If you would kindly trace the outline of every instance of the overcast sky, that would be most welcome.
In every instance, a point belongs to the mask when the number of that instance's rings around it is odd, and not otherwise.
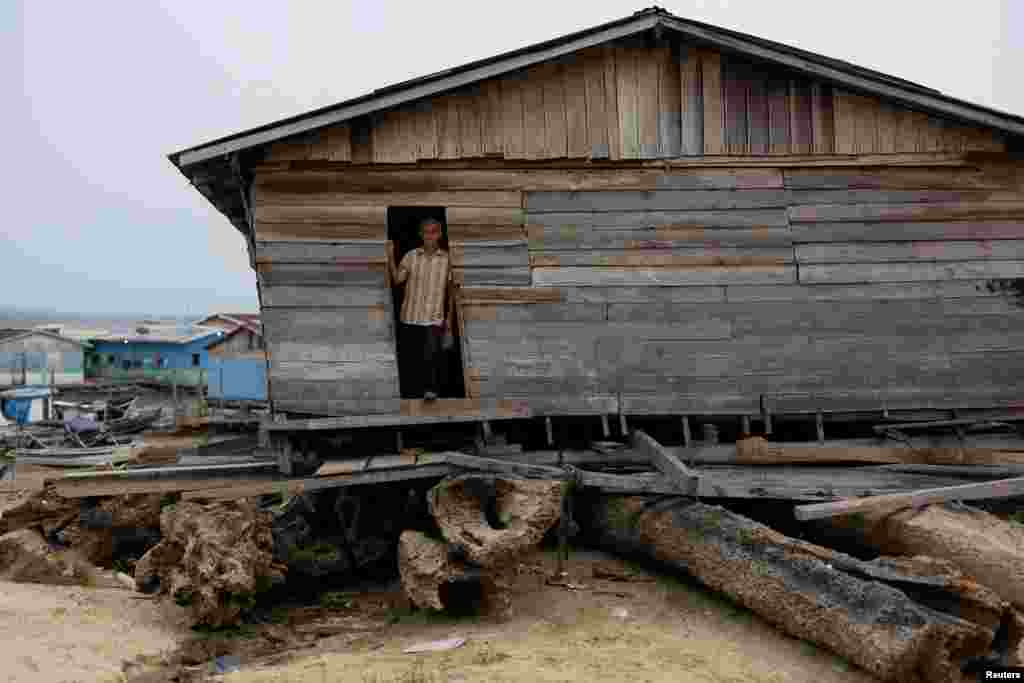
[[[0,107],[3,205],[0,241],[3,304],[94,312],[135,311],[179,315],[226,309],[257,310],[255,278],[248,265],[243,238],[174,169],[165,155],[202,142],[353,97],[383,86],[620,18],[648,5],[643,2],[600,1],[573,3],[527,0],[511,3],[465,2],[251,2],[178,0],[174,1],[88,2],[0,1],[0,73],[4,96]],[[945,3],[932,0],[694,0],[662,2],[661,6],[678,15],[765,37],[928,85],[955,97],[1024,115],[1024,1],[978,0]]]

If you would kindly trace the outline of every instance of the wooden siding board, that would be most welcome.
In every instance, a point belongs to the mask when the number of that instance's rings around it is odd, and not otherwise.
[[[608,97],[605,91],[604,64],[603,57],[599,51],[590,51],[579,57],[582,63],[584,73],[587,140],[590,146],[588,153],[592,159],[606,159],[610,157],[610,151],[608,133],[609,126],[607,104]]]
[[[699,50],[702,79],[703,107],[703,138],[705,155],[721,155],[727,152],[724,141],[724,110],[723,71],[721,59],[719,53],[708,50]]]
[[[566,92],[562,65],[556,62],[542,65],[538,75],[542,80],[545,129],[543,158],[566,158],[568,154],[568,136],[566,106]]]
[[[864,241],[869,242],[890,241],[903,242],[926,241],[1024,239],[1024,222],[976,221],[951,222],[935,221],[915,222],[834,222],[800,223],[792,225],[793,242],[849,242]]]
[[[544,71],[538,67],[531,67],[527,72],[525,78],[521,81],[524,128],[524,159],[541,159],[547,155],[547,139],[545,102]]]
[[[255,228],[256,242],[289,241],[328,242],[350,240],[377,239],[383,239],[385,232],[385,224],[334,224],[312,223],[277,223],[257,222]]]
[[[1024,276],[1024,261],[983,260],[942,263],[889,263],[806,265],[800,267],[800,281],[808,283],[831,283],[906,282],[960,279],[1003,278],[1019,278]]]
[[[770,208],[788,207],[789,199],[787,192],[780,190],[663,190],[643,192],[624,190],[620,191],[560,192],[528,193],[527,198],[527,210],[531,218],[542,213],[579,212],[612,213],[626,211],[695,211]]]
[[[584,226],[577,228],[573,226],[532,226],[527,227],[530,252],[606,249],[627,250],[669,250],[683,248],[697,248],[713,253],[734,248],[751,249],[793,246],[793,239],[787,227],[769,227],[708,229],[700,228],[658,229],[654,228],[589,230]]]
[[[577,229],[591,227],[596,229],[649,228],[665,230],[727,228],[786,228],[789,224],[786,208],[771,209],[751,209],[688,211],[652,211],[589,213],[585,212],[531,213],[528,219],[530,225],[549,227],[571,226]]]
[[[658,157],[678,157],[681,153],[681,113],[682,109],[681,80],[678,57],[671,48],[665,48],[659,53],[658,72],[658,109],[657,113],[658,135]]]
[[[386,219],[386,206],[333,205],[321,206],[305,204],[297,205],[269,205],[257,203],[254,209],[254,216],[257,223],[295,223],[329,224],[333,223],[346,224],[383,224]]]
[[[722,61],[722,73],[724,140],[725,150],[728,154],[739,155],[749,154],[747,99],[748,79],[743,65],[731,59]]]
[[[722,288],[725,299],[730,302],[791,302],[796,303],[816,301],[889,300],[943,298],[947,299],[968,298],[976,300],[983,297],[1000,298],[999,294],[990,290],[987,280],[953,281],[832,285],[816,284],[812,285],[802,284],[759,286],[737,285]]]
[[[791,153],[800,155],[811,154],[813,150],[812,88],[809,82],[802,79],[791,79],[789,83],[790,87],[789,93],[790,137]]]
[[[844,153],[837,148],[836,143],[834,101],[832,89],[829,85],[818,83],[811,83],[811,104],[813,147],[813,154],[821,154]]]
[[[301,340],[306,343],[324,343],[334,345],[343,345],[355,343],[387,341],[393,339],[392,314],[388,305],[372,308],[343,308],[326,310],[272,309],[263,312],[262,321],[268,340],[275,342],[286,340]]]
[[[746,109],[747,113],[748,153],[756,155],[763,155],[768,154],[770,147],[770,104],[768,98],[768,81],[757,67],[749,66],[745,75],[747,95]]]
[[[483,152],[485,156],[502,155],[503,145],[502,125],[503,123],[501,81],[497,79],[490,79],[480,83],[481,97]]]
[[[637,49],[623,47],[614,48],[619,139],[619,146],[622,159],[640,159],[639,120],[639,106],[637,92]]]
[[[458,144],[459,150],[459,158],[471,158],[483,156],[482,129],[480,111],[481,98],[479,92],[479,88],[470,88],[455,96],[459,122],[458,128],[459,134]]]
[[[434,100],[432,109],[434,116],[435,127],[437,138],[437,159],[457,159],[460,153],[459,144],[459,124],[458,101],[456,95],[448,94]]]
[[[300,308],[364,307],[384,305],[390,302],[390,292],[383,285],[376,287],[346,287],[336,286],[332,287],[292,285],[264,286],[262,292],[263,308],[289,307]]]
[[[925,262],[991,260],[1024,260],[1024,240],[995,240],[991,241],[930,241],[875,243],[825,243],[801,244],[796,247],[797,258],[801,264],[896,262]]]
[[[945,202],[937,201],[905,204],[838,204],[794,206],[787,210],[792,223],[860,221],[883,222],[966,220],[976,221],[988,219],[1024,219],[1024,201]]]
[[[782,265],[795,262],[792,247],[759,248],[755,251],[749,248],[723,247],[709,245],[696,247],[673,249],[558,251],[535,251],[530,253],[530,266],[536,267],[591,266],[626,267],[672,267]]]
[[[318,264],[291,264],[271,265],[258,265],[258,276],[261,286],[294,285],[339,285],[365,287],[383,285],[385,277],[385,270],[383,266],[368,267],[339,265],[325,266]]]
[[[565,114],[568,140],[566,156],[570,158],[586,158],[590,156],[592,147],[588,139],[589,128],[587,114],[587,74],[583,57],[578,55],[568,57],[563,66],[565,101]]]
[[[602,47],[601,52],[603,67],[603,77],[606,106],[607,137],[609,146],[609,158],[614,161],[623,159],[622,145],[621,120],[619,109],[619,101],[617,63],[615,49],[610,47]]]
[[[789,80],[775,76],[766,80],[766,94],[768,106],[768,151],[773,154],[786,154],[791,152],[791,121]]]
[[[681,129],[680,156],[699,156],[704,154],[704,91],[702,81],[702,69],[699,51],[689,46],[681,46],[679,70],[680,74],[681,115],[680,124]]]
[[[797,281],[794,266],[775,266],[762,266],[667,268],[565,267],[555,268],[534,268],[532,272],[534,284],[547,287],[562,286],[617,286],[701,285],[755,283],[771,284]]]
[[[490,305],[480,304],[466,304],[460,311],[465,321],[488,321],[494,323],[526,323],[569,322],[600,322],[605,320],[605,304],[558,303],[554,304],[537,303],[533,304],[515,304],[495,303]]]
[[[504,154],[506,158],[514,159],[523,158],[526,153],[525,128],[523,102],[523,78],[519,73],[501,79],[501,102],[503,145]]]
[[[659,135],[659,91],[661,79],[661,62],[667,58],[668,52],[663,48],[651,48],[636,51],[637,83],[637,122],[639,150],[639,158],[646,159],[658,158],[660,154]]]

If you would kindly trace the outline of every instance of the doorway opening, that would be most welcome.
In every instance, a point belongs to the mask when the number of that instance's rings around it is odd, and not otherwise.
[[[423,245],[419,230],[422,221],[428,217],[439,221],[442,226],[440,248],[450,253],[449,248],[445,211],[444,207],[389,207],[387,211],[387,239],[394,241],[395,262],[397,267],[407,253]],[[392,297],[396,338],[396,346],[401,398],[422,398],[422,385],[417,379],[423,374],[423,349],[410,347],[409,339],[403,334],[400,314],[406,287],[392,283]],[[454,337],[454,344],[448,349],[441,349],[437,354],[440,398],[465,398],[465,391],[462,361],[459,314],[458,306],[453,306],[453,322],[451,331]],[[454,293],[449,289],[445,296],[444,306],[447,311],[448,297]]]

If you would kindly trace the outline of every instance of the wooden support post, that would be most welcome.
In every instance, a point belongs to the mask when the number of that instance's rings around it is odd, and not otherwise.
[[[764,432],[766,436],[772,434],[773,430],[772,417],[770,411],[766,408],[763,415],[764,423]]]
[[[607,439],[610,438],[610,428],[608,419],[608,415],[602,415],[601,419],[603,438]]]
[[[404,446],[403,435],[402,430],[396,428],[395,435],[396,447],[396,451],[399,455],[402,453]]]
[[[816,412],[816,430],[818,442],[823,445],[825,441],[823,423],[823,415],[821,411]]]
[[[484,420],[480,423],[482,431],[485,444],[492,444],[494,439],[490,423],[488,420]]]
[[[685,447],[689,448],[692,444],[692,437],[689,420],[688,416],[682,416],[683,442]]]
[[[292,447],[290,441],[287,437],[279,437],[274,440],[277,450],[279,472],[283,475],[288,476],[292,476],[293,472],[292,453]]]
[[[713,445],[718,443],[718,428],[713,424],[707,423],[702,425],[703,435],[704,443]]]
[[[741,434],[744,438],[750,436],[750,417],[744,414],[741,418]]]
[[[545,424],[547,443],[550,448],[554,445],[553,432],[552,424],[550,416],[545,416]]]
[[[637,430],[632,434],[633,446],[646,455],[654,466],[664,474],[680,492],[686,495],[697,495],[699,480],[698,474],[686,466],[674,455],[658,442],[641,430]]]
[[[619,415],[620,429],[621,434],[624,438],[628,438],[628,427],[626,417],[624,414],[620,413]]]

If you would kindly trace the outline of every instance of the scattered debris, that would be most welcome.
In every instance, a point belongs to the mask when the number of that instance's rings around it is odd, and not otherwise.
[[[402,654],[413,654],[427,652],[435,652],[451,650],[458,648],[465,644],[466,638],[451,638],[449,639],[418,643],[404,649]]]

